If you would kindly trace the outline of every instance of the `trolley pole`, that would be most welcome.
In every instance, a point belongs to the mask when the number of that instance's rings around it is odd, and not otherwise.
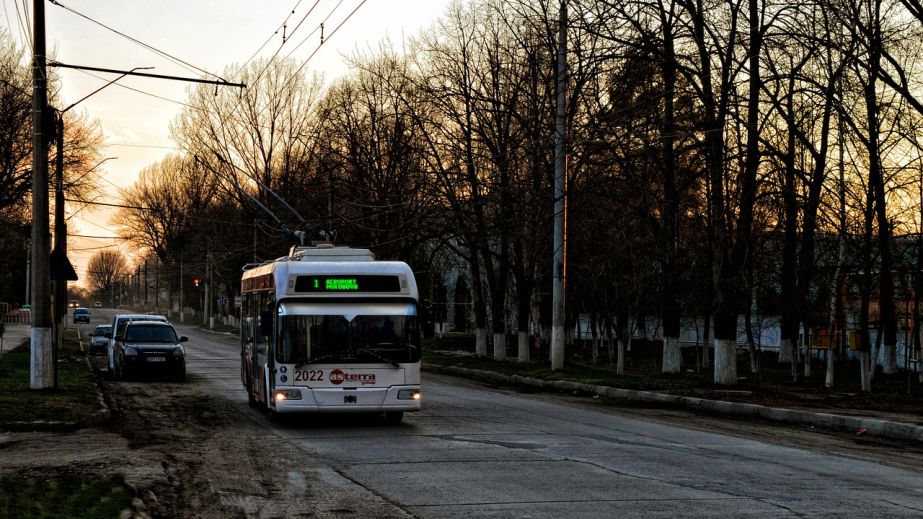
[[[33,49],[33,141],[32,156],[33,170],[32,215],[32,262],[31,281],[33,298],[30,359],[30,386],[33,390],[53,387],[53,349],[50,295],[50,252],[47,145],[46,131],[47,103],[45,23],[44,0],[33,0]]]
[[[565,307],[566,249],[566,192],[565,111],[567,76],[566,54],[567,50],[566,32],[567,16],[566,0],[561,0],[559,19],[559,33],[557,55],[557,104],[555,140],[554,220],[554,231],[553,286],[552,291],[553,303],[552,316],[551,365],[552,370],[559,370],[564,368],[564,353],[565,339],[564,335]]]

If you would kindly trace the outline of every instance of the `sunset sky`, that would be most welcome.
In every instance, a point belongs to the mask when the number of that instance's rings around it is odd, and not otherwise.
[[[385,37],[399,45],[403,39],[414,35],[443,13],[450,0],[159,0],[155,2],[135,0],[62,0],[57,4],[46,2],[46,43],[50,58],[65,64],[124,70],[140,67],[156,67],[150,73],[195,78],[203,76],[195,68],[221,75],[227,67],[243,64],[252,56],[271,57],[283,43],[281,27],[285,22],[287,39],[280,54],[303,60],[315,52],[320,44],[319,25],[324,22],[325,37],[351,14],[356,11],[310,60],[307,72],[322,71],[328,82],[347,72],[342,56],[358,50],[375,49]],[[127,76],[72,108],[100,121],[107,142],[102,157],[113,157],[99,168],[102,185],[108,193],[97,202],[119,203],[117,188],[131,185],[142,168],[177,150],[169,136],[169,124],[179,114],[191,83]],[[118,75],[59,68],[57,72],[62,79],[62,102],[66,107],[115,78]],[[70,216],[76,208],[68,207],[69,235],[112,237],[111,212],[97,205]],[[3,0],[0,26],[21,43],[30,31],[32,2],[25,0]],[[87,261],[97,251],[116,242],[112,238],[69,238],[69,256],[82,282]],[[185,67],[131,40],[127,36],[196,67]],[[22,19],[27,7],[30,21]]]

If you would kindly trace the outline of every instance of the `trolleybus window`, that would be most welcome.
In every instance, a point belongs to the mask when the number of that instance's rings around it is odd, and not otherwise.
[[[282,341],[277,351],[277,360],[282,363],[338,362],[343,363],[372,363],[381,362],[396,363],[417,362],[420,358],[420,342],[416,316],[404,315],[297,315],[283,317],[281,328]]]

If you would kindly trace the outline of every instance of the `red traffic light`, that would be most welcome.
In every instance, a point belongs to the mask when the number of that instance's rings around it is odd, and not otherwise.
[[[193,282],[195,287],[198,287],[200,283],[199,277],[195,276],[197,277],[194,277]]]

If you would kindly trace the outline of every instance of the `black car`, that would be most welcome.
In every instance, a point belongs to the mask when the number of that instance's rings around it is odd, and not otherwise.
[[[186,336],[178,337],[174,328],[170,323],[155,321],[134,321],[127,323],[120,335],[115,336],[115,378],[120,379],[132,374],[150,373],[157,372],[172,375],[177,381],[184,381],[186,372],[185,361],[185,350],[181,343],[188,341]]]
[[[109,340],[106,336],[106,334],[111,334],[112,325],[97,325],[95,329],[90,335],[89,348],[89,354],[106,354]]]
[[[83,307],[79,307],[74,309],[73,314],[73,323],[80,323],[78,322],[90,323],[90,313],[88,309]]]

